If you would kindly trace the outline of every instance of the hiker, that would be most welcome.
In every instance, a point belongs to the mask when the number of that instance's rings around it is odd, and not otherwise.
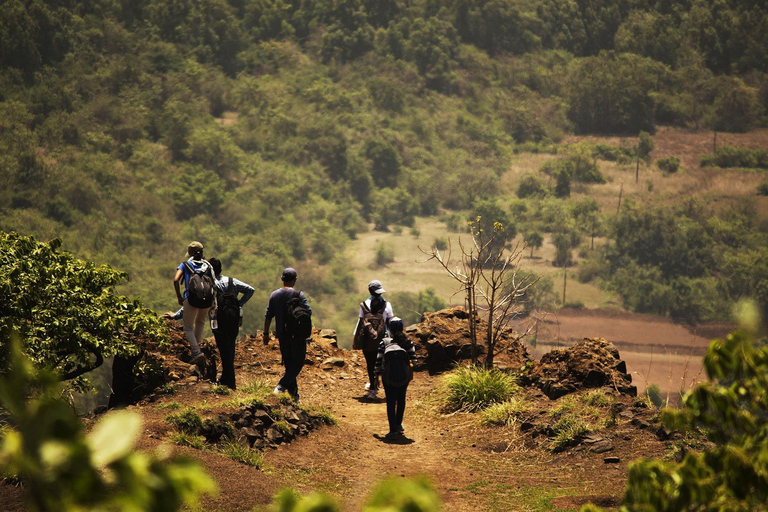
[[[380,342],[378,350],[375,370],[377,376],[381,376],[385,392],[389,427],[389,432],[385,435],[385,439],[392,439],[400,436],[405,432],[402,424],[406,400],[406,393],[408,385],[413,375],[413,367],[416,361],[415,347],[403,331],[404,327],[401,318],[393,317],[389,323],[390,337],[386,337]]]
[[[191,351],[190,364],[197,364],[206,360],[200,349],[199,343],[202,339],[206,319],[206,315],[212,306],[215,299],[214,286],[215,278],[210,263],[203,258],[203,244],[197,241],[193,241],[189,244],[186,255],[188,259],[180,264],[173,281],[178,303],[183,307],[183,327],[185,336],[190,345]],[[184,278],[184,291],[182,295],[180,288],[180,280]]]
[[[368,284],[369,298],[360,304],[359,317],[354,333],[353,349],[362,349],[366,362],[369,382],[365,385],[365,390],[369,399],[376,399],[378,391],[378,380],[375,376],[375,366],[379,344],[387,333],[387,329],[390,319],[394,316],[391,304],[382,296],[385,292],[382,283],[378,280],[373,280]]]
[[[269,345],[271,319],[275,319],[275,334],[278,340],[285,372],[275,389],[274,393],[288,392],[295,401],[299,401],[297,377],[303,367],[306,355],[306,343],[311,334],[311,309],[303,292],[294,289],[298,274],[294,268],[284,268],[281,278],[283,286],[271,293],[266,311],[263,335],[263,341],[265,346]]]
[[[212,329],[221,358],[222,370],[218,383],[226,386],[232,390],[236,389],[234,365],[235,351],[235,345],[242,319],[242,309],[255,292],[254,288],[247,284],[234,278],[222,275],[222,266],[220,260],[211,257],[210,262],[215,274],[217,292],[216,309],[212,311],[211,319],[212,323]]]

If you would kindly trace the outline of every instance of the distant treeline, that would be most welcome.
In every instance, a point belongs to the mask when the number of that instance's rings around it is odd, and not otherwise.
[[[204,239],[208,254],[220,256],[227,272],[253,284],[263,296],[276,283],[279,269],[287,263],[298,265],[308,292],[343,311],[358,293],[342,249],[370,221],[380,228],[412,224],[415,215],[432,215],[443,209],[464,211],[498,194],[498,178],[520,144],[551,145],[570,132],[637,134],[663,124],[738,131],[765,124],[768,101],[768,9],[764,2],[743,0],[645,1],[493,0],[489,1],[233,0],[80,1],[6,0],[0,8],[0,229],[65,240],[66,248],[82,258],[112,263],[132,276],[126,291],[159,310],[173,305],[167,282],[190,239]]]

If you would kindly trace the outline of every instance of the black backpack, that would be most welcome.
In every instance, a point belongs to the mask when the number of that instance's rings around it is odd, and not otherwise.
[[[223,292],[217,289],[217,314],[218,330],[229,333],[237,334],[239,332],[240,312],[239,302],[237,298],[237,291],[233,283],[233,279],[229,276],[227,288]]]
[[[301,292],[295,289],[292,295],[286,303],[284,330],[285,334],[296,342],[303,342],[310,338],[312,329],[311,316],[311,311],[300,296]]]
[[[184,263],[191,273],[187,283],[187,299],[190,305],[197,308],[209,308],[213,305],[215,290],[215,284],[212,275],[212,269],[209,263],[205,262],[204,270],[196,270],[188,261]]]
[[[410,357],[406,349],[396,342],[391,338],[386,338],[383,340],[385,345],[382,379],[385,384],[391,386],[404,386],[411,380],[413,375],[410,361]]]
[[[363,311],[363,316],[360,328],[362,329],[361,338],[362,349],[365,351],[374,351],[378,350],[379,343],[384,337],[386,333],[386,324],[384,320],[384,313],[386,306],[386,301],[382,301],[380,309],[376,308],[373,302],[370,310],[363,301],[360,305]]]

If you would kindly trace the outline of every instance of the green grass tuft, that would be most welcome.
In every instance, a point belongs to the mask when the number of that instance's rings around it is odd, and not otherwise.
[[[199,435],[194,435],[184,432],[176,432],[171,437],[171,442],[176,445],[181,446],[186,446],[201,450],[207,449],[207,445],[204,437]]]
[[[519,390],[513,376],[495,369],[489,370],[475,366],[461,367],[443,377],[443,383],[446,389],[445,408],[453,411],[462,410],[471,412],[484,409],[493,404],[506,401]]]
[[[591,390],[580,396],[581,402],[587,406],[602,407],[607,407],[611,405],[615,402],[614,398],[608,395],[604,391],[598,390]]]
[[[590,426],[583,421],[577,414],[565,414],[556,422],[553,428],[556,434],[550,446],[553,452],[557,452],[575,444],[577,440],[590,430]]]
[[[505,402],[494,404],[485,409],[482,413],[481,420],[481,425],[488,426],[506,426],[511,425],[517,421],[521,415],[531,410],[529,404],[520,398],[513,397]]]
[[[214,384],[207,390],[205,390],[201,393],[206,394],[228,395],[232,395],[232,390],[228,387],[224,385],[220,384]]]
[[[191,410],[188,410],[166,416],[165,421],[175,426],[180,431],[189,434],[195,435],[199,432],[203,425],[202,417],[196,412]]]
[[[334,414],[327,408],[323,406],[311,406],[307,408],[300,406],[304,411],[315,416],[319,416],[322,420],[324,424],[334,426],[338,425],[338,422]]]
[[[219,451],[224,455],[232,459],[247,465],[260,469],[264,461],[264,455],[261,451],[252,449],[242,438],[227,438],[219,447]]]

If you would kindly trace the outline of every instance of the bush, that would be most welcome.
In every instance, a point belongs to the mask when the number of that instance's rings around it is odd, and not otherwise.
[[[758,195],[767,196],[768,196],[768,182],[764,182],[757,186],[757,191]]]
[[[203,426],[203,420],[197,412],[190,410],[180,412],[166,416],[165,421],[172,425],[180,431],[185,433],[194,435],[199,433]]]
[[[755,150],[748,148],[735,147],[726,145],[719,147],[714,155],[702,155],[700,159],[700,164],[702,167],[713,166],[724,168],[753,168],[768,169],[768,151],[762,150]]]
[[[680,159],[675,156],[670,156],[665,158],[657,160],[656,163],[660,170],[667,173],[674,173],[678,171],[680,163]]]
[[[393,245],[383,241],[381,241],[376,244],[374,251],[375,251],[375,264],[378,266],[384,266],[389,263],[394,262],[395,258],[395,250]]]
[[[484,409],[493,404],[507,401],[519,389],[514,378],[510,375],[496,369],[490,370],[475,366],[458,368],[449,374],[443,377],[443,384],[447,392],[445,404],[447,410],[456,411],[461,410],[470,412]]]
[[[530,197],[542,197],[547,195],[547,189],[543,182],[531,174],[525,174],[521,179],[516,192],[517,196],[522,199]]]
[[[443,251],[447,249],[448,247],[448,240],[444,237],[434,238],[433,246],[437,249]]]

